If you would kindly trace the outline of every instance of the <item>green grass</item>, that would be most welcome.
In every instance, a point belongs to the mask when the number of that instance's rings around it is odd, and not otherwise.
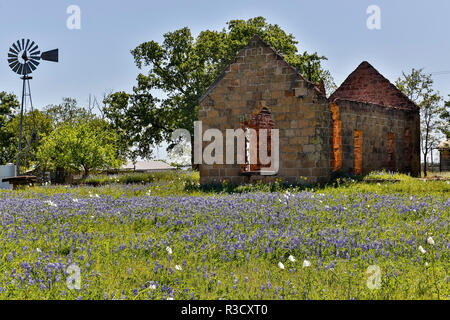
[[[24,198],[30,214],[22,214],[19,206],[2,219],[0,254],[0,299],[105,299],[167,299],[167,292],[160,289],[162,285],[172,287],[174,299],[446,299],[450,299],[449,271],[450,266],[449,241],[449,209],[441,206],[450,199],[450,181],[424,181],[404,175],[381,172],[374,173],[365,178],[381,180],[375,183],[349,178],[337,179],[328,185],[294,186],[284,184],[231,186],[227,183],[202,187],[198,186],[198,174],[190,172],[165,173],[110,177],[100,176],[91,178],[95,186],[40,186],[14,191],[0,191],[0,201]],[[318,232],[325,232],[328,236],[343,237],[345,232],[361,236],[362,241],[374,237],[383,241],[392,240],[401,247],[410,248],[401,238],[414,239],[426,249],[426,255],[415,250],[397,258],[378,256],[375,248],[360,253],[375,257],[363,259],[359,256],[346,259],[336,256],[332,247],[324,247],[323,266],[316,257],[307,252],[311,249],[307,244],[291,250],[282,249],[289,239],[283,236],[291,223],[295,235],[303,237],[305,244],[308,239],[319,239]],[[59,281],[39,268],[31,278],[51,279],[51,287],[42,291],[36,283],[22,289],[1,277],[6,272],[11,275],[12,270],[24,275],[22,261],[44,261],[46,255],[51,262],[75,263],[86,268],[82,273],[82,291],[68,290],[63,276]],[[248,248],[229,254],[215,244],[208,232],[191,242],[182,240],[182,233],[195,237],[207,224],[224,223],[237,234],[257,234],[268,220],[271,224],[266,234]],[[369,290],[367,284],[369,276],[366,272],[369,265],[378,265],[381,270],[381,289]],[[279,235],[267,242],[277,249],[265,253],[257,248],[272,232]],[[78,209],[63,209],[77,197],[87,203]],[[42,207],[41,202],[50,198],[59,203],[58,208]],[[221,241],[237,241],[224,231],[217,234]],[[295,202],[283,202],[286,197],[310,195]],[[426,243],[427,234],[432,234],[436,242],[435,247]],[[198,205],[182,205],[184,199],[199,201]],[[308,259],[313,266],[302,269],[303,259]],[[142,244],[150,239],[155,241],[151,249]],[[164,266],[155,274],[155,262]],[[336,265],[331,269],[322,268],[333,261]],[[173,248],[173,254],[169,257],[165,246]],[[124,205],[115,200],[133,199]],[[286,259],[291,254],[297,259],[296,263]],[[155,290],[149,286],[156,281],[159,287]],[[146,208],[146,202],[161,199]],[[183,265],[183,270],[175,271],[175,265]],[[113,214],[115,205],[122,215]],[[407,213],[399,213],[400,208],[407,208]],[[284,271],[276,265],[283,261]],[[208,197],[216,205],[208,205]],[[278,217],[284,212],[288,213],[287,217]],[[205,280],[204,267],[209,277]],[[222,205],[221,198],[228,200]]]

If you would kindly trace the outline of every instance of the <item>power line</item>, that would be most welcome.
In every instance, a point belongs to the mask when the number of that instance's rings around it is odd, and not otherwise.
[[[450,74],[450,70],[448,71],[443,71],[431,72],[432,75],[441,75]]]

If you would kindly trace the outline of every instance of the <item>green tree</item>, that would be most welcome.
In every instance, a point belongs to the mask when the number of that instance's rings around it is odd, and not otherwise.
[[[45,108],[44,112],[52,118],[55,127],[63,123],[82,121],[91,117],[92,113],[84,108],[78,106],[76,99],[65,97],[61,104],[55,105],[50,105]]]
[[[424,160],[424,176],[427,176],[427,170],[428,156],[431,152],[436,140],[435,135],[439,133],[439,128],[441,124],[441,120],[439,116],[443,111],[442,103],[442,98],[439,93],[433,89],[433,82],[431,74],[425,74],[422,69],[414,69],[408,74],[402,73],[402,77],[398,78],[396,82],[397,87],[407,96],[418,105],[420,109],[421,127],[421,149]]]
[[[444,107],[440,115],[441,121],[439,125],[439,129],[449,140],[450,138],[450,94],[449,96],[449,100],[444,103]]]
[[[36,153],[42,137],[50,134],[53,130],[53,125],[52,118],[47,114],[34,108],[33,112],[29,111],[23,115],[23,124],[21,162],[21,165],[28,167],[36,160]],[[10,147],[10,152],[15,156],[18,150],[18,145],[20,121],[20,114],[16,114],[11,120],[5,128],[10,134],[13,142]]]
[[[220,31],[209,30],[203,31],[194,39],[188,27],[164,34],[164,42],[149,41],[141,44],[131,51],[137,66],[141,69],[145,68],[148,72],[139,74],[132,93],[118,92],[109,95],[105,100],[104,114],[122,134],[123,142],[130,147],[131,158],[152,156],[152,146],[170,140],[170,133],[177,128],[186,128],[193,134],[193,123],[198,117],[198,100],[215,79],[234,58],[238,50],[244,47],[254,35],[258,34],[281,54],[289,63],[298,68],[302,74],[315,83],[323,79],[328,86],[333,82],[330,74],[321,67],[321,62],[327,58],[314,53],[298,53],[297,42],[292,34],[288,34],[277,25],[267,23],[265,18],[258,17],[248,20],[232,20],[227,23],[227,28]]]
[[[17,150],[17,146],[13,147],[15,142],[13,133],[9,127],[14,117],[15,112],[17,111],[20,105],[17,97],[13,94],[8,94],[5,92],[0,92],[0,165],[15,161],[15,150]]]
[[[63,168],[71,172],[83,171],[83,178],[88,177],[91,171],[96,170],[119,167],[123,161],[118,154],[117,143],[118,139],[115,131],[111,129],[109,123],[104,120],[95,118],[74,124],[69,122],[65,122],[60,125],[49,135],[44,138],[38,150],[37,156],[43,171],[48,169]]]

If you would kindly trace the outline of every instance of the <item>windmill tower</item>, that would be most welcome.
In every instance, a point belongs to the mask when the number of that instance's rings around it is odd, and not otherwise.
[[[28,104],[32,113],[33,111],[33,107],[31,94],[30,81],[33,78],[29,75],[38,67],[40,59],[47,61],[58,62],[58,49],[47,51],[41,53],[36,43],[28,39],[22,39],[12,44],[13,45],[9,48],[8,57],[8,62],[11,69],[16,73],[22,76],[21,79],[23,80],[22,95],[20,113],[19,137],[16,163],[17,171],[17,176],[20,176],[20,170],[21,160],[26,159],[27,152],[30,147],[31,141],[33,134],[27,139],[27,137],[23,137],[23,119],[24,113],[26,114]],[[33,125],[32,132],[35,132],[35,124],[33,120]],[[25,140],[26,144],[24,148],[22,141]]]

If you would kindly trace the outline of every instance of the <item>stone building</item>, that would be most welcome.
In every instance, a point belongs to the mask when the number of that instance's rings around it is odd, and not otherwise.
[[[443,141],[438,145],[438,149],[440,153],[440,171],[450,171],[450,139],[446,139],[448,140]]]
[[[199,100],[199,119],[202,123],[202,131],[213,128],[218,129],[225,135],[226,129],[256,130],[258,139],[260,129],[279,129],[279,171],[260,173],[268,165],[249,160],[252,154],[259,150],[245,138],[245,163],[228,164],[225,160],[227,152],[224,147],[223,160],[212,164],[201,163],[199,167],[201,184],[218,183],[226,180],[233,184],[261,181],[270,182],[280,179],[288,183],[305,183],[327,182],[335,170],[356,174],[364,174],[376,169],[386,169],[419,175],[420,169],[419,142],[419,112],[417,107],[393,85],[366,62],[362,63],[328,100],[323,84],[315,84],[308,81],[280,55],[259,37],[255,35],[246,47],[239,51],[235,59],[222,73]],[[271,136],[269,132],[267,142],[269,156]],[[239,143],[231,151],[235,157]],[[203,142],[204,149],[210,142]]]
[[[348,173],[362,174],[381,169],[406,173],[416,176],[420,175],[420,119],[418,107],[374,68],[364,60],[347,78],[341,85],[329,98],[333,119],[333,170],[341,170]]]

